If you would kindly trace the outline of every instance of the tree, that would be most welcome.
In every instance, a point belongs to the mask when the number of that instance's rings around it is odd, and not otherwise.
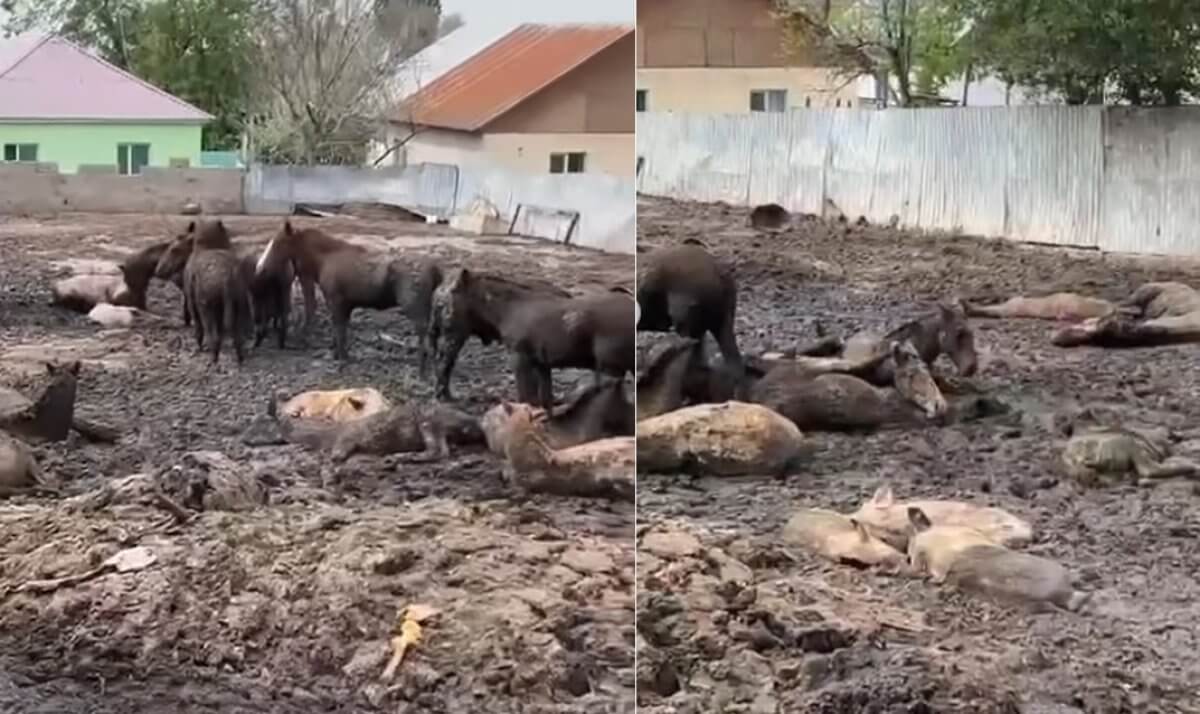
[[[137,39],[137,30],[145,3],[140,0],[3,0],[0,6],[11,14],[3,29],[10,34],[36,29],[48,30],[86,47],[94,48],[104,59],[123,69],[131,69],[133,52]]]
[[[894,102],[901,106],[912,106],[937,93],[951,77],[961,74],[967,61],[956,43],[963,26],[962,17],[948,1],[940,0],[777,0],[776,15],[782,23],[785,51],[793,57],[802,54],[832,68],[848,79],[864,75],[896,80],[896,87],[888,89]]]
[[[1068,104],[1099,103],[1110,93],[1132,104],[1178,104],[1200,88],[1200,5],[1192,0],[1077,0],[1069,3],[1050,0],[956,0],[960,11],[974,23],[974,55],[982,66],[1013,84],[1021,84],[1061,98]]]
[[[204,129],[204,146],[209,149],[234,148],[239,146],[248,95],[248,68],[252,60],[252,42],[251,27],[255,20],[254,0],[159,0],[147,6],[142,15],[137,46],[133,50],[133,68],[136,74],[159,87],[204,109],[217,118]]]
[[[438,22],[434,5],[417,6],[418,0],[400,0],[404,7],[386,6],[390,16],[381,21],[380,4],[371,0],[274,0],[272,10],[261,19],[255,32],[257,57],[252,88],[256,118],[252,125],[252,142],[260,158],[272,161],[312,164],[363,163],[369,142],[379,134],[395,107],[397,78],[407,59],[432,38]]]

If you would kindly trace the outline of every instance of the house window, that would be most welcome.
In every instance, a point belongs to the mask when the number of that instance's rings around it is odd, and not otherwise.
[[[6,162],[37,162],[38,144],[21,144],[12,143],[3,145],[3,160]]]
[[[648,90],[642,89],[638,89],[635,96],[636,98],[635,107],[637,112],[643,112],[647,111]]]
[[[585,164],[585,152],[570,152],[568,153],[554,153],[550,154],[550,173],[583,173]]]
[[[150,144],[117,144],[117,152],[118,174],[123,175],[140,175],[143,167],[149,165]]]
[[[755,112],[783,112],[786,110],[787,98],[787,90],[752,90],[750,93],[750,111]]]

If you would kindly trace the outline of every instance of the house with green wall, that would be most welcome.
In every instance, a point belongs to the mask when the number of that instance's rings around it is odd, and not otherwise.
[[[110,166],[123,175],[139,175],[142,167],[201,166],[201,127],[214,118],[205,112],[116,67],[74,43],[53,35],[28,34],[0,40],[0,162],[31,162],[56,165],[61,173],[76,173],[80,166]]]

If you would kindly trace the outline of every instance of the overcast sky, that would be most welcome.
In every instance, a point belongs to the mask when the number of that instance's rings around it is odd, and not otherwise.
[[[442,0],[443,13],[459,13],[467,23],[479,22],[494,25],[506,25],[527,22],[617,22],[634,24],[636,15],[636,0]]]

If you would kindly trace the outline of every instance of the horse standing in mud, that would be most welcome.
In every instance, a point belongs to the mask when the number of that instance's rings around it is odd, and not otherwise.
[[[453,273],[435,290],[432,300],[430,339],[437,351],[437,375],[436,394],[439,399],[452,400],[449,384],[458,356],[470,337],[476,337],[486,346],[502,340],[501,328],[509,311],[520,302],[542,298],[571,298],[570,293],[544,281],[520,282],[489,273],[478,273],[462,267]],[[445,343],[439,344],[444,335]]]
[[[315,290],[318,285],[329,309],[334,332],[333,351],[335,359],[348,360],[348,328],[352,313],[357,307],[383,310],[400,306],[416,329],[420,342],[420,371],[426,373],[430,350],[429,319],[432,294],[442,280],[442,268],[433,260],[422,260],[414,266],[398,260],[387,261],[376,258],[367,249],[333,237],[317,229],[296,229],[286,219],[281,230],[269,243],[257,261],[255,275],[277,271],[285,261],[294,264],[304,298],[305,312],[302,340],[306,344],[315,318],[316,302]]]
[[[640,331],[675,332],[682,336],[702,340],[707,332],[712,334],[726,363],[739,383],[744,374],[744,365],[734,332],[737,300],[737,286],[731,267],[720,264],[698,241],[687,239],[681,244],[652,251],[644,260],[646,267],[639,276],[637,289],[638,319],[636,329]]]
[[[232,249],[238,258],[242,279],[248,289],[252,315],[254,347],[259,347],[270,329],[275,328],[279,349],[285,348],[291,304],[291,288],[295,274],[290,262],[282,263],[273,270],[258,274],[255,269],[260,254],[253,246],[241,245],[215,237],[210,237],[210,247]],[[192,222],[185,233],[169,243],[150,246],[128,260],[124,272],[128,283],[132,278],[141,288],[141,300],[145,301],[145,286],[149,281],[149,276],[143,277],[143,264],[155,255],[159,256],[152,272],[155,276],[179,285],[181,290],[184,268],[194,249],[195,222]],[[186,291],[184,297],[184,325],[192,324]]]
[[[620,380],[635,369],[635,351],[634,300],[628,291],[614,289],[609,291],[571,298],[532,301],[517,306],[503,328],[504,341],[515,356],[515,369],[519,400],[549,409],[554,404],[552,368],[573,368],[594,370],[597,382],[605,375]]]
[[[164,252],[155,269],[155,276],[165,279],[182,269],[186,308],[192,313],[198,352],[207,346],[212,355],[211,362],[217,364],[224,335],[228,331],[239,365],[244,361],[243,335],[249,330],[251,314],[249,292],[229,235],[221,220],[190,225],[189,231]]]

